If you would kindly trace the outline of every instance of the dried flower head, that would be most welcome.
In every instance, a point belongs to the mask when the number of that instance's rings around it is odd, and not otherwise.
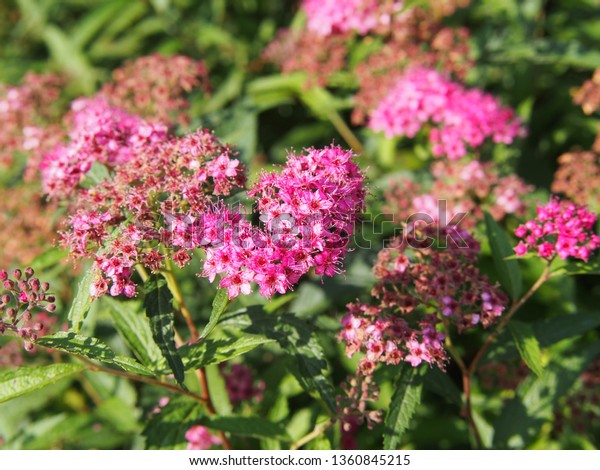
[[[189,124],[190,116],[186,113],[190,105],[185,96],[195,90],[199,90],[205,93],[209,92],[208,72],[204,63],[182,55],[168,56],[154,54],[129,61],[113,72],[113,81],[104,85],[99,93],[107,99],[110,104],[154,122],[185,125]]]
[[[600,209],[600,154],[590,151],[576,151],[563,154],[558,159],[559,166],[555,174],[551,189],[554,193],[561,193],[577,204],[584,205],[588,205],[596,209]]]
[[[340,338],[345,343],[347,356],[351,356],[358,352],[365,353],[359,364],[359,371],[364,374],[372,373],[378,363],[397,364],[405,361],[416,367],[423,362],[443,368],[447,359],[443,343],[450,325],[454,323],[460,333],[481,324],[486,329],[504,312],[507,299],[504,293],[481,273],[475,265],[479,247],[477,242],[466,232],[455,226],[437,227],[417,223],[406,228],[404,237],[395,239],[379,253],[374,273],[378,281],[372,291],[375,304],[354,303],[348,305],[348,313],[343,317]]]

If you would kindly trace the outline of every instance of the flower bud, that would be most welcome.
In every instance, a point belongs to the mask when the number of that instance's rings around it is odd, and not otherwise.
[[[43,291],[47,291],[49,288],[49,283],[47,282],[45,282],[41,284],[41,287]]]
[[[4,281],[4,288],[8,290],[14,290],[15,285],[13,280],[8,279]]]
[[[33,268],[29,267],[27,267],[25,271],[25,275],[27,279],[31,278],[32,275],[33,277],[34,272]]]
[[[13,277],[18,280],[20,279],[22,275],[22,271],[19,269],[15,269],[13,272]]]
[[[56,309],[56,305],[54,304],[49,304],[46,308],[47,311],[50,312],[54,312]]]

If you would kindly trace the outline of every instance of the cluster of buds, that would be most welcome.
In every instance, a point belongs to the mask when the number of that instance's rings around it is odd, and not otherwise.
[[[385,208],[396,220],[405,221],[420,213],[438,224],[455,223],[466,229],[472,229],[483,217],[484,211],[488,211],[495,220],[501,220],[511,213],[520,216],[525,215],[526,205],[523,199],[532,190],[532,186],[526,184],[522,179],[515,175],[502,176],[494,162],[481,162],[477,160],[452,162],[445,160],[433,162],[431,169],[433,180],[430,184],[420,184],[404,178],[392,182],[385,194],[386,204]]]
[[[29,267],[23,272],[18,269],[14,270],[11,277],[5,270],[0,271],[0,279],[3,289],[0,298],[0,334],[11,333],[16,335],[23,339],[25,349],[29,351],[33,349],[33,343],[44,329],[44,324],[34,319],[34,314],[39,311],[52,313],[56,310],[55,296],[48,294],[49,286],[47,282],[42,282],[34,276],[34,270]]]
[[[337,414],[342,426],[342,432],[348,434],[347,439],[352,442],[352,434],[357,428],[365,422],[370,430],[382,420],[381,411],[370,409],[369,403],[377,402],[379,396],[379,389],[372,376],[359,374],[348,378],[341,386],[343,394],[336,396]]]

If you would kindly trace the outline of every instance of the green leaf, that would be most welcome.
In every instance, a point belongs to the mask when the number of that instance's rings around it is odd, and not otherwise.
[[[489,213],[485,212],[485,220],[486,230],[492,252],[493,259],[500,282],[503,287],[509,294],[513,300],[517,300],[521,292],[522,284],[522,276],[516,259],[506,259],[515,253],[506,234],[502,228],[496,223]]]
[[[206,338],[215,327],[218,323],[221,316],[226,310],[229,304],[229,299],[227,289],[218,289],[212,304],[212,310],[211,315],[209,321],[200,335],[200,339]]]
[[[105,363],[117,365],[124,370],[138,374],[149,375],[153,375],[151,371],[147,368],[133,359],[128,357],[116,355],[109,347],[97,338],[83,336],[61,331],[49,336],[42,337],[36,340],[36,344],[46,347],[85,357],[92,360],[97,360]]]
[[[80,184],[83,188],[90,188],[96,186],[100,183],[105,180],[110,179],[110,174],[106,166],[98,162],[94,162],[90,170],[86,173],[84,178]]]
[[[164,370],[167,366],[166,361],[154,339],[148,318],[141,312],[137,311],[132,305],[132,301],[124,302],[120,302],[110,297],[106,296],[101,299],[102,304],[107,306],[110,314],[117,329],[137,358],[145,365],[154,370]]]
[[[84,365],[65,363],[36,367],[21,367],[15,370],[9,370],[0,372],[0,403],[4,402],[39,389],[56,382],[64,378],[77,373],[84,369]]]
[[[552,272],[552,276],[561,275],[595,275],[600,274],[600,259],[593,259],[586,263],[582,261],[567,262]]]
[[[198,424],[198,420],[203,417],[205,413],[204,408],[198,401],[181,396],[177,396],[170,399],[169,403],[162,408],[160,412],[152,415],[145,428],[143,434],[146,438],[146,449],[185,449],[187,445],[185,434],[188,429],[195,424]]]
[[[396,389],[392,397],[388,412],[385,421],[385,425],[387,429],[384,436],[384,450],[396,450],[400,444],[403,433],[407,430],[410,425],[411,420],[417,408],[421,401],[422,391],[422,381],[419,369],[413,367],[408,365],[402,365],[400,374],[396,383]]]
[[[209,428],[238,435],[259,438],[265,438],[276,439],[282,441],[290,441],[290,438],[285,429],[282,425],[271,422],[263,418],[255,417],[224,416],[205,421],[204,424]]]
[[[530,369],[539,377],[543,372],[543,366],[540,348],[532,327],[528,324],[513,320],[508,326],[513,337],[517,348],[522,358]]]
[[[90,289],[94,281],[96,274],[96,270],[92,268],[89,268],[79,282],[77,293],[74,299],[68,314],[68,318],[71,330],[78,334],[90,308],[92,303],[92,298],[90,293]]]
[[[155,275],[151,275],[144,284],[145,297],[144,300],[144,305],[147,315],[150,320],[150,324],[153,336],[162,353],[173,373],[176,380],[183,387],[184,375],[184,368],[182,360],[176,348],[174,336],[174,311],[172,303],[172,295],[167,286],[166,280]]]
[[[288,366],[290,371],[308,393],[314,394],[321,399],[330,411],[334,413],[336,409],[335,394],[333,386],[326,375],[329,367],[321,346],[317,338],[314,326],[303,320],[298,318],[291,314],[275,315],[267,315],[258,305],[233,314],[220,324],[225,325],[231,324],[249,333],[261,335],[277,341],[286,354],[289,360]]]
[[[444,398],[447,402],[458,406],[462,406],[462,393],[454,382],[447,373],[442,372],[439,368],[433,367],[426,370],[423,380],[424,387],[428,390],[433,392]]]
[[[275,340],[267,338],[261,335],[252,335],[244,334],[239,337],[224,337],[206,340],[189,345],[183,345],[178,351],[182,358],[185,369],[197,369],[212,364],[218,364],[244,354],[258,347],[267,343],[273,343]]]
[[[600,341],[596,341],[578,350],[577,355],[563,356],[546,366],[541,376],[530,375],[517,389],[515,398],[506,403],[500,415],[494,424],[495,431],[493,444],[495,448],[523,448],[528,446],[541,431],[543,423],[553,418],[556,405],[561,397],[566,395],[581,374],[592,360],[600,354]]]

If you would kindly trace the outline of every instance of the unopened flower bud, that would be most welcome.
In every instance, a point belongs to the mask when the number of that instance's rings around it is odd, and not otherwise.
[[[56,305],[54,304],[49,304],[46,308],[47,311],[50,312],[54,312],[56,309]]]
[[[48,296],[46,299],[47,301],[52,303],[55,302],[55,296]]]
[[[16,318],[17,310],[14,308],[8,308],[6,312],[8,319],[12,321]]]
[[[49,283],[47,282],[43,282],[41,285],[43,291],[47,291],[49,288]]]
[[[24,345],[24,349],[29,352],[30,352],[34,349],[34,345],[33,344],[29,342],[25,342]]]
[[[32,317],[31,312],[27,310],[22,315],[23,320],[28,321],[30,321]]]
[[[8,279],[4,281],[4,288],[8,290],[14,290],[15,285],[13,280]]]
[[[7,279],[8,277],[8,275],[6,271],[2,270],[0,270],[0,281],[3,281]]]
[[[27,267],[25,271],[25,275],[27,279],[31,278],[32,275],[33,277],[34,272],[33,268],[29,267]]]
[[[13,277],[18,280],[20,279],[22,275],[22,271],[19,269],[15,269],[13,272]]]

